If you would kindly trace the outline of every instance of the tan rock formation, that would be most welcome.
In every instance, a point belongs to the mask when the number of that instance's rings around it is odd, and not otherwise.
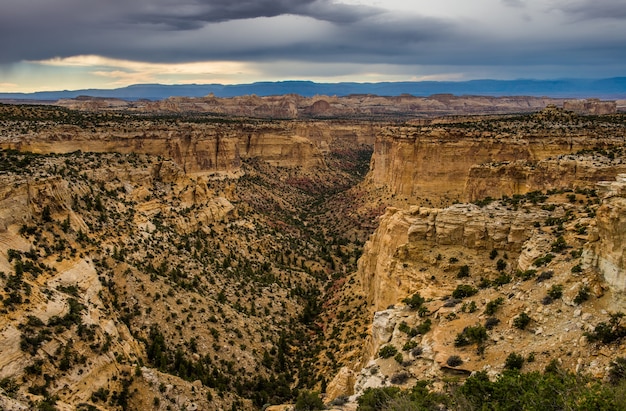
[[[612,177],[626,169],[618,158],[613,161],[611,152],[601,152],[621,147],[622,135],[591,127],[582,130],[572,115],[553,108],[538,114],[527,124],[504,120],[497,124],[486,120],[484,125],[467,123],[467,127],[457,127],[453,125],[437,125],[386,129],[381,132],[376,141],[367,182],[376,187],[385,187],[396,200],[404,203],[441,206],[456,202],[473,201],[490,196],[496,198],[505,195],[524,194],[531,191],[568,187],[593,188],[596,182]],[[571,123],[572,131],[566,132],[549,124]],[[584,150],[590,151],[587,156],[573,155]]]
[[[614,114],[617,112],[617,103],[614,101],[602,101],[598,99],[588,99],[584,100],[567,100],[563,102],[563,108],[566,110],[572,111],[578,114],[603,115]]]
[[[611,183],[607,182],[599,186],[603,190],[604,199],[596,214],[596,223],[597,231],[592,238],[596,240],[587,247],[586,260],[587,264],[598,268],[609,286],[615,291],[621,293],[626,292],[626,174],[619,175],[616,181]]]
[[[358,273],[363,289],[373,310],[378,311],[397,303],[414,291],[421,290],[434,297],[444,295],[447,289],[435,286],[430,278],[432,274],[439,271],[433,267],[423,271],[416,267],[414,263],[437,265],[435,250],[444,246],[461,248],[486,253],[493,249],[506,250],[516,253],[520,252],[535,230],[535,223],[546,219],[551,213],[539,209],[531,214],[524,211],[512,212],[501,206],[489,206],[481,208],[472,204],[458,204],[445,209],[439,209],[414,207],[408,210],[389,209],[380,221],[380,226],[365,245],[363,255],[359,262]],[[562,209],[552,214],[554,216],[564,215]],[[446,270],[445,262],[440,262],[441,269]]]
[[[565,100],[540,97],[522,97],[455,96],[448,94],[441,94],[428,97],[417,97],[409,95],[390,97],[371,95],[352,95],[343,97],[327,96],[304,97],[296,95],[268,96],[245,96],[230,98],[219,98],[208,96],[199,98],[173,97],[160,101],[124,101],[117,99],[109,99],[85,97],[59,100],[56,104],[78,110],[126,110],[135,112],[186,113],[192,112],[236,116],[291,119],[306,118],[382,118],[433,117],[445,115],[456,115],[530,112],[540,110],[551,104],[561,106]],[[590,104],[594,107],[599,104]]]
[[[12,130],[0,137],[0,147],[40,153],[68,153],[76,151],[105,153],[109,152],[149,154],[170,159],[180,165],[185,173],[210,172],[238,172],[243,161],[252,158],[266,161],[275,166],[286,167],[324,167],[323,154],[330,152],[330,147],[360,144],[372,146],[378,129],[371,124],[347,123],[343,124],[315,123],[292,123],[284,122],[272,124],[265,123],[205,124],[188,123],[169,126],[162,123],[154,124],[148,123],[122,129],[114,126],[89,129],[65,125],[50,126],[44,131],[28,135],[12,135]],[[143,131],[139,135],[138,127]]]

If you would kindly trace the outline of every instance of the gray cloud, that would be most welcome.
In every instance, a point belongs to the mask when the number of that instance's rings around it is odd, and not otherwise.
[[[626,3],[622,0],[580,0],[582,1],[567,2],[559,7],[562,11],[572,16],[578,20],[597,19],[626,19]]]
[[[372,7],[322,0],[114,0],[91,2],[80,0],[3,0],[0,21],[0,64],[88,54],[150,62],[181,62],[214,60],[310,62],[447,66],[520,66],[545,65],[565,67],[591,61],[613,67],[626,67],[622,54],[626,46],[626,26],[617,24],[608,34],[598,19],[626,17],[626,8],[622,0],[581,0],[574,3],[559,0],[558,17],[564,15],[580,20],[580,24],[572,25],[555,18],[544,26],[539,25],[546,15],[535,15],[534,26],[515,28],[501,24],[497,15],[471,19],[436,18]],[[525,13],[530,13],[542,3],[529,0],[500,0],[515,15],[522,6]]]
[[[504,4],[510,7],[523,8],[525,5],[523,0],[501,0],[503,4]]]

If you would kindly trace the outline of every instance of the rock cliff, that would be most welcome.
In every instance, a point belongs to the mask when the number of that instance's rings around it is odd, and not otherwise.
[[[460,201],[473,201],[490,196],[524,194],[531,191],[576,186],[591,188],[597,182],[623,171],[624,166],[619,159],[610,164],[604,163],[599,167],[594,155],[616,155],[608,153],[622,145],[624,127],[612,121],[591,120],[551,107],[533,116],[492,119],[475,119],[462,123],[434,124],[383,130],[377,138],[367,181],[375,187],[386,187],[395,200],[426,205],[448,205]],[[588,151],[590,156],[582,157],[577,154]]]
[[[586,260],[587,264],[598,268],[608,285],[616,292],[623,294],[626,290],[626,175],[620,174],[614,182],[603,182],[599,187],[604,198],[602,205],[597,212],[596,230],[593,235],[592,241],[588,246],[586,252]]]
[[[40,153],[67,153],[76,151],[105,153],[109,152],[149,154],[174,160],[186,173],[207,172],[238,172],[243,161],[254,158],[266,161],[274,166],[311,168],[324,166],[323,155],[335,147],[357,144],[372,146],[376,131],[373,126],[356,124],[334,125],[317,123],[297,124],[290,123],[270,124],[217,124],[209,125],[188,123],[184,124],[151,124],[147,120],[145,124],[129,126],[102,125],[96,129],[87,129],[83,127],[63,125],[50,126],[44,131],[19,135],[7,132],[0,140],[0,147]]]

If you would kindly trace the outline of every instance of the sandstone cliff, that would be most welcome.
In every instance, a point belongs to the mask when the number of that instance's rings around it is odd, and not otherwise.
[[[159,156],[173,160],[181,166],[186,173],[207,172],[238,172],[243,161],[254,158],[266,161],[275,166],[286,167],[324,167],[323,155],[338,147],[359,145],[372,146],[377,128],[370,125],[351,124],[293,123],[263,124],[248,123],[220,124],[197,124],[191,123],[171,124],[146,120],[145,124],[128,125],[122,122],[115,124],[101,124],[95,128],[66,125],[53,125],[35,133],[16,134],[12,129],[0,137],[0,147],[40,153],[100,152],[137,153]]]
[[[576,186],[591,188],[596,183],[624,171],[624,166],[618,158],[612,164],[597,160],[594,156],[616,156],[610,152],[622,146],[623,126],[619,125],[619,121],[595,122],[552,108],[533,116],[478,120],[454,124],[436,124],[385,130],[377,137],[367,182],[376,187],[386,187],[395,201],[428,205],[448,205],[460,201],[473,201],[490,196],[524,194],[531,191]],[[590,152],[588,157],[573,156],[584,151]]]
[[[604,197],[602,205],[597,212],[597,231],[593,233],[592,241],[588,246],[586,251],[586,263],[599,269],[608,285],[616,292],[623,294],[626,290],[626,179],[626,175],[621,174],[614,182],[605,182],[600,185],[601,193]]]

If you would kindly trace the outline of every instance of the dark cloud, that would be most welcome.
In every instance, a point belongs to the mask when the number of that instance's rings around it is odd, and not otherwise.
[[[561,10],[579,20],[598,19],[626,19],[626,2],[623,0],[583,0],[581,1],[568,2],[559,7]]]
[[[0,0],[3,4],[0,14],[0,65],[25,60],[35,60],[91,54],[114,58],[151,62],[182,62],[216,60],[310,62],[448,66],[515,65],[570,65],[588,61],[614,66],[626,66],[622,55],[626,45],[626,25],[615,24],[609,34],[600,18],[626,18],[626,3],[622,0],[581,0],[574,2],[562,0],[557,14],[584,21],[578,25],[554,23],[526,28],[507,27],[499,22],[499,16],[483,16],[472,20],[437,18],[327,0],[112,0],[100,1],[70,0]],[[523,7],[525,13],[531,13],[540,3],[529,0],[500,0],[513,14]]]
[[[520,8],[524,7],[525,5],[523,0],[501,0],[503,4],[507,5],[505,6]]]
[[[210,24],[264,17],[268,18],[286,15],[302,16],[337,24],[352,24],[385,11],[378,8],[335,3],[330,0],[194,0],[108,0],[88,3],[83,0],[5,0],[0,15],[0,64],[27,59],[44,59],[56,56],[69,56],[79,54],[99,54],[106,50],[114,57],[133,53],[130,49],[134,44],[137,53],[142,54],[141,46],[150,44],[150,38],[162,31],[187,31],[198,30]],[[196,45],[182,45],[171,52],[183,59],[187,49],[195,49]],[[117,41],[117,44],[108,44],[107,41]],[[167,54],[166,50],[159,54]]]

